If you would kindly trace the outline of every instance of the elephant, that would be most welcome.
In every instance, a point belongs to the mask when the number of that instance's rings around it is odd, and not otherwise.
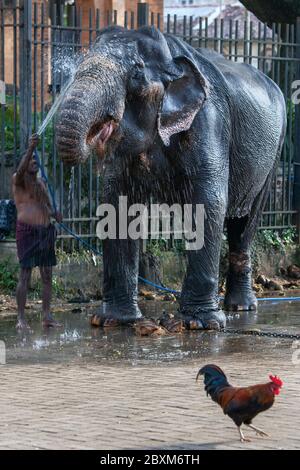
[[[187,268],[180,297],[179,313],[186,325],[196,325],[196,329],[218,329],[226,326],[226,310],[256,310],[257,300],[252,289],[251,246],[281,153],[286,131],[286,110],[284,97],[278,86],[267,76],[251,65],[231,61],[212,50],[193,47],[171,34],[164,34],[154,27],[146,26],[131,31],[116,25],[103,29],[78,66],[73,80],[61,104],[56,121],[56,145],[61,159],[72,165],[85,162],[94,151],[103,166],[103,202],[118,208],[120,195],[127,196],[129,204],[149,201],[150,197],[165,203],[192,204],[203,204],[205,208],[204,243],[203,248],[187,251]],[[139,240],[117,238],[103,240],[103,303],[97,315],[99,319],[130,325],[143,317],[138,305],[138,272]],[[220,250],[224,227],[226,227],[229,247],[229,264],[223,310],[219,307],[218,288]]]

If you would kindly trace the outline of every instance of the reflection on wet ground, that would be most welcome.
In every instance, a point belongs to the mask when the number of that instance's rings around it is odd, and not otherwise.
[[[15,317],[0,319],[0,339],[6,342],[6,359],[9,364],[59,362],[106,363],[118,363],[122,362],[134,365],[145,364],[156,364],[166,362],[172,362],[216,356],[216,362],[218,357],[231,354],[249,356],[252,360],[257,359],[277,356],[281,358],[290,357],[293,340],[225,334],[218,332],[204,332],[200,331],[186,332],[180,335],[149,338],[136,336],[132,328],[118,328],[102,329],[90,327],[89,318],[91,309],[85,311],[83,306],[81,312],[72,313],[70,308],[70,312],[64,313],[57,313],[56,318],[63,324],[63,328],[47,331],[42,328],[39,314],[29,320],[34,333],[20,334],[15,331]],[[228,328],[254,329],[300,334],[300,302],[267,302],[260,305],[258,313],[248,312],[233,313],[228,315]],[[173,303],[154,301],[147,301],[142,304],[142,310],[147,317],[157,317],[161,315],[163,310],[175,313],[177,306]]]

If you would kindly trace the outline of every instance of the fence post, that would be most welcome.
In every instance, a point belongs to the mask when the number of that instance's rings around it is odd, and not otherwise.
[[[149,22],[149,4],[147,3],[138,3],[137,6],[137,27],[148,26]]]
[[[293,204],[294,208],[297,212],[297,220],[298,238],[298,242],[300,242],[300,104],[295,104],[295,140],[294,163],[294,176],[293,199]],[[296,60],[297,58],[296,67],[296,75],[295,80],[300,80],[300,17],[298,17],[296,21]]]
[[[19,43],[20,71],[20,88],[19,92],[20,100],[20,150],[22,154],[25,151],[32,128],[32,2],[27,0],[20,0],[20,39]]]

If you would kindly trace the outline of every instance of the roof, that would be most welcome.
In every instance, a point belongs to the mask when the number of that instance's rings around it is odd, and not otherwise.
[[[204,17],[208,17],[214,13],[220,13],[215,10],[219,10],[220,9],[213,6],[202,6],[204,7],[198,6],[188,5],[186,6],[173,6],[165,7],[164,10],[164,14],[165,16],[169,14],[171,15],[175,15],[176,14],[178,18],[186,16]]]
[[[239,38],[244,38],[244,32],[243,23],[247,20],[248,24],[252,23],[252,33],[253,37],[257,38],[259,31],[259,24],[261,24],[261,34],[264,35],[264,24],[252,13],[246,10],[246,8],[241,5],[227,5],[217,17],[218,20],[224,19],[224,37],[229,38],[230,20],[234,22],[239,21]],[[267,28],[266,33],[266,38],[272,38],[272,30],[269,28]],[[214,25],[210,24],[209,28],[209,37],[214,29]]]
[[[223,38],[229,38],[230,30],[230,19],[233,23],[233,29],[235,35],[235,22],[239,21],[239,27],[238,36],[241,40],[244,36],[244,23],[247,19],[248,24],[252,23],[252,34],[253,38],[258,38],[259,34],[259,24],[261,24],[261,35],[264,36],[264,25],[256,18],[254,14],[248,11],[239,2],[236,4],[223,6],[222,10],[218,7],[211,7],[207,6],[201,7],[197,6],[175,7],[168,7],[164,9],[165,22],[168,14],[172,15],[170,19],[172,24],[175,13],[177,16],[177,29],[179,33],[182,29],[182,18],[186,15],[189,23],[189,16],[193,16],[193,29],[196,34],[199,29],[198,17],[208,18],[208,37],[212,39],[215,35],[215,20],[218,20],[219,29],[220,27],[220,19],[224,20],[223,27]],[[267,27],[266,34],[267,39],[272,37],[272,30]],[[203,21],[203,23],[203,29],[205,26]]]

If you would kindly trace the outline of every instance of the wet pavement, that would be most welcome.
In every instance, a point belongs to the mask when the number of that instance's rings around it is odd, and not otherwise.
[[[300,384],[300,356],[297,352],[300,345],[292,340],[195,331],[172,336],[140,338],[130,328],[104,329],[90,328],[89,317],[94,311],[87,306],[70,305],[70,310],[56,315],[63,324],[62,329],[45,332],[41,327],[39,314],[28,318],[34,332],[26,335],[17,334],[15,328],[16,317],[2,317],[0,323],[0,339],[6,342],[7,364],[0,366],[0,410],[1,414],[0,449],[149,449],[153,450],[252,449],[300,449],[300,421],[299,406]],[[278,374],[284,382],[284,386],[273,407],[255,418],[254,423],[272,436],[266,438],[257,437],[251,430],[245,430],[246,437],[251,437],[251,443],[240,443],[235,425],[206,394],[201,380],[196,384],[195,379],[198,369],[206,363],[215,363],[222,367],[233,385],[244,386],[267,382],[269,373]],[[259,306],[259,313],[242,313],[229,315],[228,327],[298,334],[300,330],[300,303],[268,303]],[[145,301],[142,307],[147,316],[160,316],[163,309],[173,312],[177,309],[174,303]]]
[[[256,359],[272,357],[275,350],[277,355],[283,358],[290,353],[293,340],[287,339],[225,334],[220,332],[205,332],[199,331],[187,332],[177,335],[158,337],[137,337],[132,328],[95,328],[90,326],[89,318],[93,311],[90,307],[74,305],[70,305],[70,312],[56,313],[56,318],[63,324],[62,328],[46,330],[42,328],[40,315],[36,314],[28,319],[34,333],[17,333],[15,329],[15,317],[6,317],[1,319],[0,326],[0,339],[6,342],[6,359],[8,364],[67,363],[103,363],[112,364],[125,363],[133,365],[151,364],[155,365],[166,362],[187,361],[194,359],[202,359],[209,356],[220,357],[233,354],[244,355]],[[228,315],[227,328],[240,329],[250,329],[274,332],[300,334],[300,302],[266,302],[259,305],[258,313],[248,312],[233,312]],[[175,314],[177,305],[169,302],[155,301],[145,301],[140,305],[146,317],[158,318],[164,310]]]

